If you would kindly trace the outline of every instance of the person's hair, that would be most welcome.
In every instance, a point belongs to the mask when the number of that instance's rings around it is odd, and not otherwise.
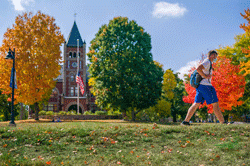
[[[209,57],[213,54],[219,55],[218,54],[215,50],[210,50],[208,53],[208,57]]]

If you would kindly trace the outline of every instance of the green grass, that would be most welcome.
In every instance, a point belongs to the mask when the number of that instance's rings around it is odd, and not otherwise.
[[[136,123],[110,123],[88,122],[65,122],[61,123],[19,123],[16,128],[7,126],[9,124],[0,124],[0,165],[70,165],[153,165],[198,165],[196,166],[205,165],[250,165],[250,124],[231,125],[211,124],[198,124],[190,126],[168,125],[157,125],[157,127],[152,124]]]

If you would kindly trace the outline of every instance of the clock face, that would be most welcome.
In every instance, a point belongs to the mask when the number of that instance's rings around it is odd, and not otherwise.
[[[75,67],[73,68],[77,67],[77,63],[75,62],[73,62],[72,65],[72,67]]]

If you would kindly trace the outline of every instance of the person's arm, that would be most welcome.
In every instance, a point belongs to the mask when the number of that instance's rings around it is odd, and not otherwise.
[[[209,73],[208,75],[204,74],[203,69],[205,69],[203,65],[201,64],[200,64],[197,69],[197,71],[202,77],[206,79],[210,79],[211,77],[211,76]]]

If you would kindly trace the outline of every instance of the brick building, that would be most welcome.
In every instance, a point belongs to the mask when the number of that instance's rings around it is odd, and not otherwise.
[[[85,93],[82,95],[80,92],[79,103],[79,112],[82,113],[87,110],[96,110],[95,100],[94,96],[90,93],[88,83],[88,75],[86,61],[86,44],[82,39],[76,24],[76,22],[74,22],[73,26],[70,33],[67,41],[65,41],[63,54],[64,63],[61,67],[60,71],[61,75],[56,79],[57,81],[56,86],[53,90],[51,97],[48,102],[48,105],[44,105],[44,111],[52,111],[56,112],[63,111],[77,110],[77,86],[76,82],[77,66],[77,39],[79,39],[79,71],[85,85]]]

